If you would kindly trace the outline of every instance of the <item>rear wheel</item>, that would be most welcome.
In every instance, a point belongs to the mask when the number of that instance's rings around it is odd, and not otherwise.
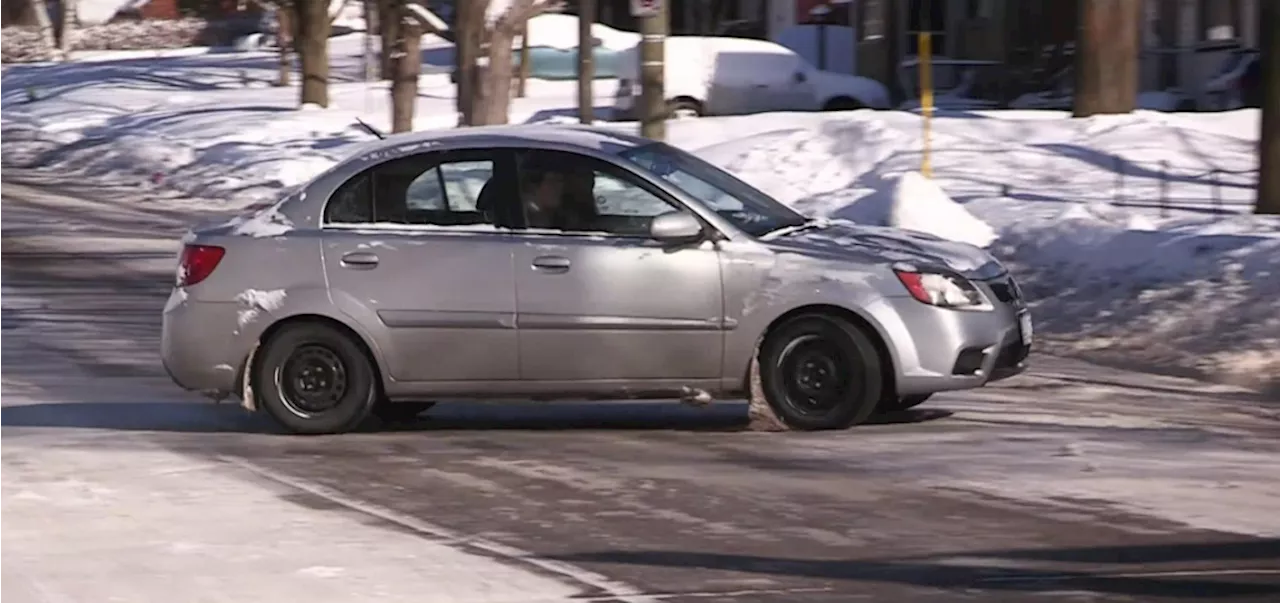
[[[254,372],[254,388],[264,409],[279,423],[291,432],[302,434],[335,434],[353,430],[368,416],[378,399],[379,389],[373,364],[358,343],[345,333],[325,324],[309,321],[286,326],[270,338],[259,355]]]
[[[774,329],[766,338],[759,353],[759,374],[762,392],[770,409],[786,428],[801,430],[843,429],[865,421],[876,408],[883,386],[880,357],[872,340],[855,325],[839,317],[821,314],[809,314],[792,319]]]

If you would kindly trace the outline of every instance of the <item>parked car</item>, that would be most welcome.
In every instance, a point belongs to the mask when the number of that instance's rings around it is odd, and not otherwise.
[[[1232,110],[1245,107],[1258,108],[1261,104],[1260,52],[1251,48],[1238,48],[1226,56],[1213,75],[1209,77],[1204,86],[1204,110]]]
[[[849,110],[861,108],[885,109],[889,107],[889,94],[884,84],[868,78],[818,70],[790,49],[770,41],[733,38],[674,36],[665,40],[665,92],[671,114],[676,117],[694,117],[702,115],[726,115],[781,111]],[[633,48],[619,62],[620,77],[613,110],[616,119],[633,119],[640,94],[638,48]]]
[[[162,359],[176,384],[217,398],[235,395],[296,433],[336,433],[353,429],[372,412],[384,417],[418,413],[437,398],[736,398],[747,393],[754,358],[767,403],[788,427],[801,430],[843,428],[862,422],[877,409],[902,409],[921,403],[934,392],[978,387],[1023,371],[1031,344],[1032,324],[1017,285],[1001,264],[978,247],[896,229],[811,220],[698,157],[664,143],[586,126],[517,125],[405,134],[370,145],[268,207],[223,223],[193,229],[185,239],[172,292],[163,311]]]

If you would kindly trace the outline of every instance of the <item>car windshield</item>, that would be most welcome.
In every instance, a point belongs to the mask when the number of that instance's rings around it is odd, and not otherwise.
[[[656,142],[624,151],[621,156],[680,189],[737,226],[749,235],[757,237],[778,229],[803,225],[808,220],[800,214],[721,169],[686,152],[661,142]]]

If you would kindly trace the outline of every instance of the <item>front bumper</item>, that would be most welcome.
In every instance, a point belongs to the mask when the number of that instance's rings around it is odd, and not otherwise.
[[[890,320],[881,322],[886,331],[895,361],[897,391],[899,395],[925,394],[942,391],[969,389],[1014,376],[1026,370],[1032,344],[1024,341],[1019,316],[1028,311],[1020,296],[1004,301],[997,298],[986,284],[979,283],[996,306],[990,311],[961,311],[939,308],[922,303],[910,297],[892,298],[887,301]]]

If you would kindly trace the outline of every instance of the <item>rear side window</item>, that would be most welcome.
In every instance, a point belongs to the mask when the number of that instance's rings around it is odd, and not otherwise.
[[[325,211],[325,223],[335,225],[390,224],[452,226],[485,224],[500,225],[501,221],[497,201],[504,197],[496,190],[502,185],[497,177],[500,159],[495,152],[479,150],[429,153],[395,159],[369,169],[343,184],[330,199]]]

